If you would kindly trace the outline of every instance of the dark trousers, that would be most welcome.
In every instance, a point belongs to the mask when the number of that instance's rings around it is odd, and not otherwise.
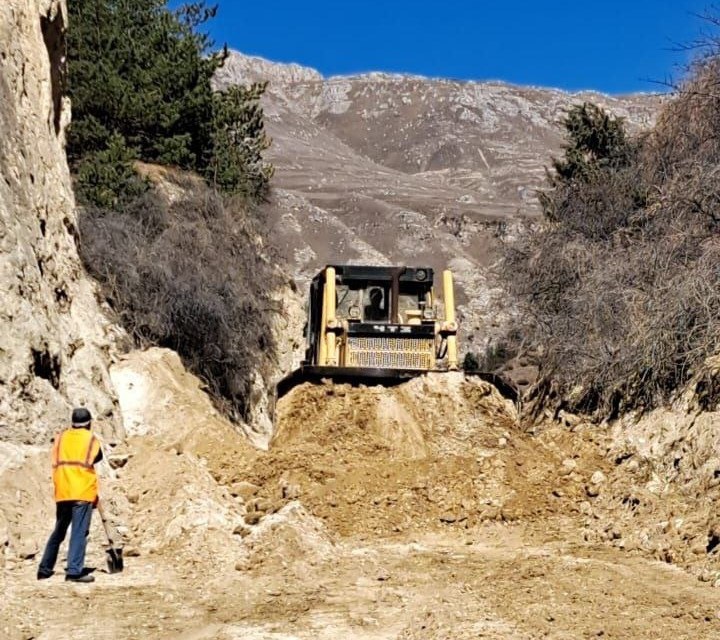
[[[67,566],[66,573],[71,576],[78,576],[82,574],[84,566],[86,547],[93,507],[92,502],[78,501],[57,501],[55,527],[48,540],[39,568],[39,572],[48,573],[53,571],[61,544],[64,540],[69,526],[72,525],[67,558]]]

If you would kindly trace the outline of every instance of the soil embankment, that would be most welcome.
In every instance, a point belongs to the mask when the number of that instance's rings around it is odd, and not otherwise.
[[[158,390],[145,406],[137,394],[126,461],[109,487],[127,525],[127,569],[122,575],[105,575],[99,528],[92,531],[89,562],[99,568],[94,586],[67,586],[58,575],[43,583],[34,580],[36,558],[10,557],[2,574],[5,603],[0,618],[0,630],[8,638],[62,638],[76,629],[78,614],[91,626],[91,638],[194,638],[198,639],[393,638],[714,638],[720,631],[720,592],[641,548],[621,549],[593,536],[589,520],[602,521],[597,507],[622,467],[608,457],[609,442],[596,427],[554,425],[532,435],[520,428],[514,408],[485,383],[456,374],[428,376],[394,388],[319,385],[298,387],[279,404],[279,425],[269,451],[257,450],[215,414],[191,376],[170,375],[159,368],[172,366],[172,359],[153,358],[154,378],[172,387],[172,394]],[[0,477],[3,496],[9,496],[11,478],[31,478],[39,491],[47,480],[40,459]],[[17,525],[42,537],[50,523],[47,503]]]

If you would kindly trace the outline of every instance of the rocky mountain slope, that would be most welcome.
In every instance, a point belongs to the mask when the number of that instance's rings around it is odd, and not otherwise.
[[[274,200],[269,210],[275,224],[275,240],[289,259],[301,285],[327,262],[428,264],[436,268],[453,267],[459,284],[460,317],[467,337],[483,342],[498,323],[498,302],[489,266],[494,262],[498,236],[519,220],[539,214],[535,190],[543,184],[544,168],[561,149],[562,134],[559,122],[566,107],[590,99],[626,119],[632,131],[650,126],[662,98],[652,95],[612,97],[592,92],[570,94],[559,90],[519,87],[496,82],[477,83],[375,73],[345,77],[324,78],[316,71],[296,65],[277,64],[233,52],[215,78],[218,88],[251,81],[269,81],[264,103],[268,130],[274,141],[267,157],[276,165]]]

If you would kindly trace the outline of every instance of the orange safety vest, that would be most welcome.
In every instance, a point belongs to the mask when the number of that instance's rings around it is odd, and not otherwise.
[[[70,428],[59,434],[54,443],[52,454],[53,477],[55,500],[60,501],[76,500],[80,501],[95,502],[98,495],[98,482],[93,463],[100,450],[100,443],[90,430],[82,428]]]

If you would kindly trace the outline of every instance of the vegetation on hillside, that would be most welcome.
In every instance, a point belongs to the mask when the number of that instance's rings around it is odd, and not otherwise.
[[[264,132],[260,101],[265,85],[232,88],[222,93],[212,91],[211,78],[226,55],[211,51],[211,43],[200,29],[217,11],[198,1],[172,12],[163,0],[74,0],[68,4],[71,16],[68,44],[68,89],[73,105],[73,122],[69,128],[68,155],[80,204],[80,253],[87,270],[100,282],[105,298],[138,346],[159,345],[175,349],[188,367],[204,379],[218,404],[231,418],[247,418],[250,394],[257,375],[267,376],[274,352],[270,313],[274,303],[270,295],[279,280],[262,248],[263,222],[255,205],[267,194],[272,168],[261,157],[269,142]],[[176,167],[164,170],[145,165],[143,172],[157,174],[165,189],[150,188],[150,182],[139,175],[139,161]],[[175,168],[198,172],[199,178]]]
[[[623,121],[590,104],[577,105],[567,113],[564,122],[568,138],[563,157],[554,161],[548,176],[548,189],[541,194],[544,221],[527,229],[508,246],[502,271],[508,275],[507,285],[519,304],[522,329],[533,345],[541,347],[540,361],[545,381],[571,409],[611,416],[628,409],[652,407],[670,398],[706,358],[720,349],[720,101],[716,92],[720,76],[720,51],[716,42],[695,65],[673,99],[665,105],[653,130],[633,139],[627,136]]]
[[[156,345],[176,350],[186,365],[205,380],[211,393],[226,414],[235,419],[247,419],[251,389],[256,375],[265,376],[273,362],[274,342],[269,313],[276,305],[270,295],[279,279],[267,257],[262,257],[261,239],[257,233],[257,221],[248,214],[243,201],[223,199],[191,175],[166,175],[164,180],[179,187],[185,195],[169,203],[152,189],[120,210],[87,207],[80,219],[83,259],[90,273],[102,283],[105,296],[136,343],[142,346]]]
[[[100,206],[114,206],[135,196],[146,187],[131,169],[134,159],[195,170],[223,191],[258,199],[266,195],[272,167],[262,159],[262,152],[268,147],[259,100],[265,88],[261,83],[214,93],[210,83],[215,70],[225,61],[225,52],[212,52],[212,43],[200,27],[216,15],[216,8],[195,1],[171,12],[164,0],[74,0],[69,3],[71,29],[68,34],[68,92],[73,104],[73,121],[69,129],[68,157],[75,175],[80,201]]]

